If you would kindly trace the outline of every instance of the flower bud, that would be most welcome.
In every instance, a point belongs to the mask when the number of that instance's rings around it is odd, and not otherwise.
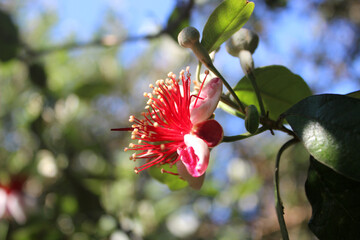
[[[178,42],[180,46],[191,49],[199,60],[200,61],[207,67],[210,68],[209,66],[212,66],[212,61],[206,49],[201,45],[199,41],[200,37],[200,34],[196,28],[192,27],[186,27],[179,33],[178,38]]]
[[[191,48],[195,45],[194,44],[198,43],[200,38],[200,34],[198,30],[196,28],[192,27],[186,27],[179,33],[178,38],[178,42],[180,46],[187,48]]]
[[[257,34],[256,33],[245,28],[242,28],[234,34],[232,36],[227,42],[226,45],[226,49],[230,55],[235,56],[233,57],[238,57],[241,50],[247,50],[253,53],[257,47],[259,42],[259,38]]]
[[[246,129],[249,133],[254,134],[257,130],[259,126],[259,119],[260,121],[259,114],[257,109],[254,105],[250,105],[244,110],[246,111],[245,120],[245,125]]]

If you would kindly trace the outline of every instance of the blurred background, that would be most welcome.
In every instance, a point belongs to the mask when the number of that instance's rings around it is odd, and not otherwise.
[[[136,175],[132,169],[142,163],[129,161],[130,153],[122,151],[130,141],[130,133],[110,132],[110,128],[127,127],[129,115],[138,115],[146,104],[142,93],[149,90],[148,85],[172,72],[177,73],[188,65],[194,76],[197,61],[189,51],[178,46],[175,40],[178,32],[187,25],[195,26],[201,31],[209,15],[221,1],[217,0],[155,0],[151,1],[129,0],[21,0],[0,0],[0,217],[0,240],[66,239],[77,240],[100,239],[120,240],[137,239],[279,239],[280,235],[274,208],[273,185],[274,162],[277,151],[289,137],[276,131],[275,136],[267,133],[235,143],[223,143],[212,150],[210,168],[200,192],[187,188],[171,192],[167,186],[150,177],[146,171]],[[360,2],[356,0],[255,0],[255,11],[246,26],[260,35],[260,44],[253,57],[257,67],[275,64],[283,65],[304,78],[315,94],[324,93],[344,94],[360,89]],[[281,169],[281,187],[290,237],[294,239],[315,239],[306,226],[312,212],[304,192],[309,157],[299,145],[285,152]],[[230,56],[222,46],[215,59],[215,64],[233,87],[243,76],[238,59]],[[224,126],[225,135],[235,135],[245,132],[242,120],[226,114],[221,110],[216,110],[216,119]]]

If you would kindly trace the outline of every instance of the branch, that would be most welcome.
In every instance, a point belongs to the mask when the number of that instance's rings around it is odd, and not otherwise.
[[[166,33],[164,29],[158,32],[159,33],[140,36],[131,36],[123,38],[113,35],[107,35],[93,40],[89,42],[82,42],[84,43],[79,42],[67,43],[62,45],[49,47],[47,48],[36,50],[32,49],[24,43],[21,44],[25,50],[25,57],[20,58],[23,60],[30,58],[38,58],[43,56],[49,54],[53,53],[57,51],[67,50],[68,51],[78,49],[93,47],[111,47],[118,46],[126,42],[130,42],[142,40],[149,40],[154,39],[159,37],[163,34]]]

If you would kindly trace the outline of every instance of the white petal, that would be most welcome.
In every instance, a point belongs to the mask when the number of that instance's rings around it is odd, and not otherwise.
[[[10,215],[14,218],[17,223],[21,224],[25,223],[26,219],[26,217],[24,207],[22,200],[22,198],[20,194],[16,192],[15,192],[8,194],[8,200],[7,205]]]
[[[6,209],[7,195],[8,194],[4,191],[6,190],[0,189],[0,220],[3,216],[4,217]]]

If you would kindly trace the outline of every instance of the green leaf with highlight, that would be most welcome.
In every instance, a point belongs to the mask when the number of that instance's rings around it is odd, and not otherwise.
[[[217,49],[221,44],[227,40],[247,22],[251,15],[253,11],[255,6],[253,2],[249,2],[245,0],[225,0],[216,8],[210,16],[203,30],[201,43],[204,47],[209,53]]]
[[[358,99],[342,95],[330,94],[322,94],[309,97],[301,101],[285,112],[284,116],[296,134],[302,141],[308,152],[317,160],[341,174],[349,178],[360,181],[360,154],[359,150],[360,142],[360,99]]]

